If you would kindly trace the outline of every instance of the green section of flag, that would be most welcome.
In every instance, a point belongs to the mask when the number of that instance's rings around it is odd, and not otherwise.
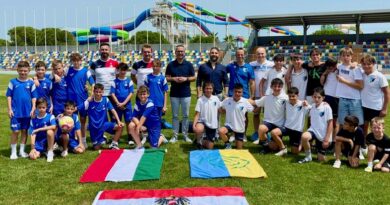
[[[145,150],[145,151],[137,167],[133,180],[143,180],[160,179],[160,175],[164,156],[165,152],[165,150],[159,149],[156,149],[152,150]]]

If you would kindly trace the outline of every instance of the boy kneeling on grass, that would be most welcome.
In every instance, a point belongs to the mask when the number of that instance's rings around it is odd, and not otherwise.
[[[142,149],[143,147],[140,141],[140,132],[148,131],[148,136],[149,142],[152,148],[157,148],[165,141],[167,141],[165,137],[161,133],[161,117],[160,112],[157,106],[155,106],[153,102],[149,98],[150,93],[148,87],[143,85],[138,88],[137,92],[137,96],[139,100],[136,101],[134,108],[132,120],[130,124],[130,132],[134,139],[137,146],[136,149]]]
[[[103,97],[104,86],[99,83],[94,85],[93,95],[88,98],[84,103],[78,106],[78,110],[82,111],[86,111],[89,119],[88,127],[90,132],[91,139],[93,146],[93,150],[99,150],[106,142],[106,138],[104,138],[104,131],[114,135],[112,142],[109,147],[111,149],[119,149],[118,144],[122,131],[124,124],[120,120],[114,108],[110,102],[107,97]],[[108,120],[107,111],[109,110],[112,113],[117,122],[118,123],[110,122]]]
[[[359,166],[359,151],[360,147],[364,144],[364,139],[363,130],[359,126],[359,119],[355,116],[347,116],[344,118],[344,122],[341,129],[337,134],[335,140],[335,157],[336,159],[333,165],[334,168],[340,168],[341,164],[341,153],[343,153],[348,159],[350,166],[355,168]]]
[[[76,111],[76,106],[75,102],[71,101],[67,101],[65,104],[64,108],[64,112],[57,117],[60,118],[64,116],[68,116],[72,118],[74,123],[73,129],[65,131],[59,126],[58,127],[56,135],[56,142],[63,147],[63,150],[61,154],[62,157],[66,157],[68,154],[69,147],[72,152],[73,152],[77,154],[82,154],[85,150],[85,148],[82,142],[81,129],[81,124]]]
[[[390,160],[389,156],[390,152],[390,139],[384,132],[384,119],[380,117],[376,117],[371,120],[371,127],[372,133],[368,134],[366,138],[368,147],[368,165],[365,169],[366,172],[372,172],[374,168],[376,170],[380,170],[384,172],[390,172]],[[373,160],[380,160],[374,167],[373,165]]]
[[[48,104],[47,100],[43,98],[39,98],[36,102],[36,106],[38,110],[38,114],[31,120],[30,124],[29,133],[31,136],[31,150],[28,156],[33,160],[34,160],[40,157],[42,153],[47,151],[47,162],[52,162],[54,157],[53,149],[54,141],[54,132],[56,128],[56,123],[54,115],[46,112],[47,110]]]

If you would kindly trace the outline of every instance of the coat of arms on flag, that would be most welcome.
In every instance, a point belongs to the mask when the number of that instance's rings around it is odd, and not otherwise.
[[[190,163],[191,177],[196,178],[213,178],[234,177],[257,178],[266,177],[266,174],[263,169],[256,160],[251,154],[248,150],[198,150],[190,152]]]
[[[165,150],[157,149],[142,149],[138,150],[103,150],[98,157],[89,167],[81,177],[80,182],[94,182],[111,181],[116,182],[125,181],[146,180],[159,179],[163,160],[165,152]]]
[[[207,187],[198,187],[196,188],[163,189],[145,190],[106,190],[98,193],[94,200],[93,205],[114,205],[118,204],[135,205],[248,205],[248,203],[241,188],[233,187],[223,187],[219,188]]]

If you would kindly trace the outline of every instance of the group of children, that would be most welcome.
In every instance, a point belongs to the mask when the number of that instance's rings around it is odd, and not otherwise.
[[[262,97],[256,100],[243,98],[243,85],[235,84],[232,96],[221,101],[218,97],[212,95],[214,86],[208,82],[203,84],[203,95],[197,100],[193,128],[198,146],[212,149],[218,135],[225,144],[225,148],[232,148],[228,134],[234,134],[236,149],[242,149],[246,129],[245,124],[247,112],[256,112],[262,107],[264,111],[263,123],[258,127],[258,142],[262,147],[261,152],[276,151],[276,156],[283,156],[288,152],[282,136],[288,136],[292,154],[297,154],[303,149],[305,156],[299,163],[312,162],[311,146],[315,146],[318,156],[318,160],[323,161],[327,152],[334,147],[336,159],[333,166],[340,169],[342,153],[347,157],[351,167],[359,166],[359,156],[367,146],[368,158],[368,165],[365,170],[369,172],[376,168],[389,172],[390,139],[384,134],[384,122],[382,117],[386,115],[389,95],[387,79],[375,69],[375,58],[366,54],[360,61],[362,68],[352,61],[353,49],[345,48],[340,51],[341,65],[331,58],[326,61],[320,74],[320,83],[324,86],[313,88],[311,96],[306,96],[308,70],[302,66],[302,57],[298,54],[291,56],[291,68],[287,69],[283,67],[284,59],[282,55],[275,55],[273,68],[267,72],[258,85]],[[60,61],[52,62],[53,71],[51,75],[46,75],[46,66],[42,61],[35,65],[36,76],[32,79],[28,77],[30,66],[26,61],[20,61],[17,66],[18,77],[10,81],[7,92],[8,110],[11,123],[11,159],[18,159],[16,147],[19,133],[21,137],[19,156],[37,159],[42,153],[47,152],[47,161],[53,161],[53,151],[55,142],[63,148],[61,156],[66,157],[69,150],[75,153],[83,153],[87,147],[86,140],[86,116],[89,118],[88,127],[94,149],[100,149],[107,141],[104,132],[114,135],[108,148],[117,149],[124,125],[135,142],[137,150],[143,148],[140,133],[147,132],[151,147],[156,148],[167,141],[161,133],[161,116],[166,110],[168,84],[161,72],[161,61],[153,60],[153,72],[146,77],[145,84],[137,88],[136,102],[132,110],[131,100],[134,90],[132,81],[126,75],[129,68],[127,64],[121,62],[117,68],[117,76],[110,89],[110,96],[103,96],[104,86],[96,83],[88,68],[82,66],[81,55],[76,53],[71,55],[72,66],[65,70]],[[58,119],[64,116],[70,116],[74,122],[73,130],[64,132],[57,124]],[[26,135],[31,135],[31,150],[28,155],[25,151]],[[224,126],[219,126],[222,112],[226,114]],[[304,132],[304,123],[308,113],[308,129]],[[91,87],[92,95],[88,97],[88,82]],[[371,124],[372,133],[368,134],[368,125]],[[373,167],[374,159],[379,159],[378,163]],[[289,72],[291,78],[284,78]]]
[[[49,162],[53,161],[54,154],[53,150],[56,144],[62,148],[61,156],[66,157],[69,151],[76,153],[83,153],[87,147],[86,138],[86,120],[88,116],[88,125],[93,149],[100,149],[107,141],[105,132],[113,135],[109,149],[119,149],[118,144],[124,126],[135,141],[137,150],[143,148],[140,138],[140,133],[148,131],[148,137],[151,147],[156,148],[166,139],[161,133],[161,126],[160,121],[162,114],[166,109],[166,94],[168,89],[166,79],[161,73],[161,63],[158,59],[153,62],[153,72],[147,76],[145,85],[138,87],[136,102],[133,111],[131,104],[132,95],[134,91],[132,82],[126,75],[129,68],[127,64],[121,62],[117,68],[117,77],[110,87],[110,96],[103,96],[104,86],[96,82],[87,67],[82,67],[82,55],[75,53],[70,56],[72,65],[66,70],[60,61],[54,60],[52,64],[52,74],[46,74],[46,65],[42,62],[38,62],[35,66],[36,75],[32,78],[28,76],[30,69],[29,63],[21,60],[17,65],[18,77],[13,79],[9,82],[7,91],[8,113],[10,119],[11,135],[11,154],[10,159],[15,159],[19,157],[36,159],[45,153]],[[68,130],[64,130],[58,125],[60,119],[65,116],[72,117],[74,125]],[[31,150],[28,155],[25,151],[27,136],[31,136]],[[21,135],[19,151],[19,156],[17,150],[18,136]],[[90,97],[87,83],[89,83],[92,95]],[[123,116],[125,123],[121,123]]]
[[[203,87],[204,96],[199,98],[196,105],[193,128],[199,145],[209,149],[213,148],[217,130],[220,138],[225,142],[225,148],[232,148],[226,133],[234,134],[237,149],[241,149],[243,145],[243,138],[245,131],[245,113],[264,108],[264,114],[263,122],[258,129],[259,140],[255,143],[261,144],[262,148],[260,152],[276,151],[275,155],[280,156],[287,154],[287,147],[282,140],[283,136],[288,136],[292,154],[297,154],[302,150],[306,156],[297,163],[306,163],[312,161],[312,145],[317,152],[319,161],[324,161],[326,154],[334,148],[335,160],[333,168],[341,168],[341,154],[347,156],[350,167],[358,167],[362,154],[367,147],[368,165],[365,171],[370,172],[374,169],[378,169],[389,172],[390,139],[384,132],[384,117],[387,113],[388,97],[388,85],[386,77],[375,69],[375,59],[369,55],[364,55],[360,62],[362,68],[352,61],[352,49],[346,48],[341,50],[340,55],[341,64],[332,58],[328,59],[323,66],[323,70],[319,77],[324,88],[320,87],[314,88],[311,96],[306,96],[301,91],[306,92],[308,71],[302,67],[302,57],[296,54],[291,56],[292,66],[290,80],[284,79],[284,75],[289,71],[283,67],[284,58],[280,55],[274,56],[275,66],[268,72],[260,83],[259,87],[264,96],[256,100],[242,98],[242,85],[236,84],[233,92],[233,96],[220,102],[217,97],[211,95],[213,87],[211,83],[205,83]],[[225,124],[218,129],[219,113],[226,113]],[[307,113],[309,116],[307,131],[303,131]],[[269,84],[269,91],[262,90],[264,83]],[[368,124],[371,124],[372,133],[368,134]],[[378,163],[373,167],[373,159],[379,159]],[[288,82],[287,95],[285,89],[285,81]]]

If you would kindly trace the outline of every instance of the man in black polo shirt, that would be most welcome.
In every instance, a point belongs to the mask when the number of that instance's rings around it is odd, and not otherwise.
[[[195,72],[192,64],[185,60],[185,47],[182,45],[177,45],[175,49],[175,53],[176,59],[168,64],[166,70],[166,78],[168,82],[171,82],[170,95],[171,101],[172,115],[174,136],[170,140],[171,143],[175,143],[178,139],[179,127],[179,116],[180,108],[181,106],[182,120],[182,130],[185,142],[193,142],[188,136],[188,128],[189,124],[188,119],[189,115],[189,111],[191,100],[191,93],[190,82],[195,81]]]
[[[222,100],[225,95],[226,98],[228,91],[229,81],[226,70],[226,67],[218,62],[219,54],[219,49],[216,47],[212,47],[210,50],[209,54],[209,58],[210,58],[208,62],[199,66],[197,78],[196,82],[197,88],[197,96],[198,98],[202,96],[202,87],[205,82],[212,82],[214,86],[214,88],[213,95],[217,95],[220,100]]]

